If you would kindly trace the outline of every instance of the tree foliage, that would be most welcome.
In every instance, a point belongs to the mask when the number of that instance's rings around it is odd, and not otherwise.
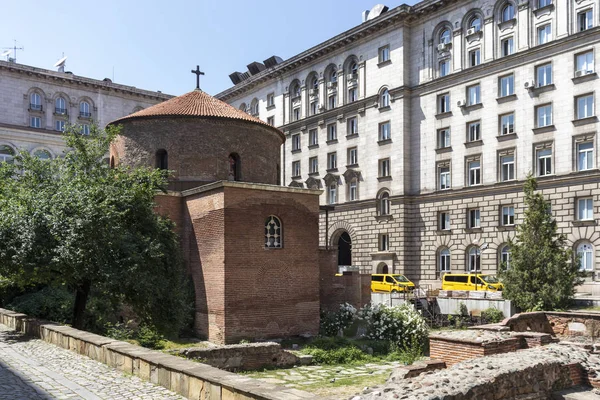
[[[524,186],[525,202],[524,222],[516,227],[516,238],[509,240],[510,256],[510,269],[503,265],[500,270],[500,275],[505,287],[503,296],[515,302],[516,306],[524,310],[556,310],[568,307],[575,293],[575,286],[580,283],[581,274],[578,261],[567,244],[565,236],[558,233],[557,224],[550,211],[550,203],[546,201],[541,193],[536,192],[537,182],[533,177],[529,176]]]
[[[169,333],[178,328],[186,311],[184,279],[179,243],[171,221],[154,213],[154,196],[166,183],[167,175],[165,171],[145,168],[129,169],[122,167],[111,168],[104,160],[110,144],[118,134],[118,128],[108,127],[105,131],[92,127],[89,137],[82,135],[76,127],[67,127],[64,136],[69,150],[64,156],[49,160],[41,160],[21,151],[11,163],[0,163],[0,275],[24,287],[30,285],[62,285],[76,292],[72,324],[81,328],[86,302],[91,289],[109,298],[119,297],[131,306],[137,315],[163,332]]]

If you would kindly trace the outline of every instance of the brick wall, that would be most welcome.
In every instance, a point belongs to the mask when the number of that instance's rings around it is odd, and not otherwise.
[[[483,343],[467,340],[453,339],[436,335],[430,335],[429,339],[430,347],[430,355],[431,359],[442,360],[449,366],[469,359],[497,354],[512,352],[516,351],[522,347],[520,338],[511,338],[502,340]]]
[[[518,332],[540,332],[564,336],[587,336],[600,337],[600,315],[595,313],[573,312],[532,312],[518,314],[506,319],[500,325],[509,327],[511,331]]]

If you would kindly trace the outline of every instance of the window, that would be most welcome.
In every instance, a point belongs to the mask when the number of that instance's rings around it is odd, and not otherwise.
[[[480,160],[473,160],[475,161],[470,161],[467,163],[468,173],[468,186],[473,186],[482,184],[481,183],[481,164]]]
[[[476,33],[477,32],[481,30],[481,18],[477,17],[479,16],[474,16],[469,22],[469,28],[474,29]]]
[[[347,135],[354,135],[358,134],[358,121],[356,117],[352,117],[354,118],[349,118],[347,122]]]
[[[300,134],[295,134],[293,135],[292,136],[292,151],[296,151],[301,149],[301,139]]]
[[[380,108],[389,107],[390,105],[390,98],[389,91],[386,89],[384,89],[380,97]]]
[[[90,133],[90,125],[88,124],[82,124],[81,127],[81,133],[84,135],[89,135]]]
[[[587,271],[593,271],[594,267],[594,253],[592,245],[589,243],[585,242],[578,245],[577,250],[577,255],[579,256],[580,264],[580,270]]]
[[[30,110],[41,111],[42,109],[41,96],[37,93],[31,93],[30,98]]]
[[[349,73],[351,74],[353,78],[356,78],[358,74],[358,65],[356,62],[352,62],[349,69]]]
[[[577,207],[578,217],[577,219],[581,221],[588,220],[593,220],[593,198],[580,198],[577,202]]]
[[[500,135],[506,135],[511,134],[515,132],[514,123],[514,113],[509,113],[511,114],[505,114],[500,116]]]
[[[576,55],[576,72],[581,72],[581,74],[586,74],[594,72],[594,54],[592,50],[587,52]]]
[[[333,94],[328,97],[328,109],[332,109],[336,107],[337,105],[337,95],[335,94]]]
[[[537,170],[538,176],[544,176],[552,174],[552,149],[538,149],[537,152]]]
[[[552,40],[551,25],[547,24],[542,26],[537,29],[538,42],[538,46],[546,43]]]
[[[594,168],[594,161],[593,142],[588,142],[582,143],[577,144],[577,161],[578,159],[577,165],[578,171],[582,171],[592,169]]]
[[[450,61],[448,60],[444,60],[439,62],[439,76],[442,77],[447,76],[450,72]]]
[[[10,146],[4,145],[0,145],[0,162],[4,162],[11,163],[13,162],[13,158],[15,155],[15,151]]]
[[[452,188],[451,187],[451,182],[450,167],[448,166],[439,166],[438,165],[439,185],[440,190],[444,190]]]
[[[389,234],[380,234],[379,237],[379,251],[389,251]]]
[[[337,83],[337,71],[334,69],[332,69],[329,77],[329,81],[333,83]]]
[[[282,248],[282,230],[281,221],[277,217],[273,216],[269,216],[265,222],[265,248]]]
[[[301,175],[301,168],[300,161],[296,161],[292,162],[292,176],[295,177],[300,177]]]
[[[310,115],[316,115],[318,111],[318,105],[316,101],[312,101],[311,103],[310,101],[309,112],[310,110]]]
[[[357,165],[358,163],[358,152],[357,147],[353,147],[348,149],[347,160],[348,165]]]
[[[552,104],[545,104],[547,105],[536,106],[536,126],[539,128],[548,126],[552,125]]]
[[[390,160],[388,159],[383,159],[379,160],[379,177],[389,177],[391,173],[390,168]]]
[[[481,125],[480,121],[474,121],[476,122],[471,122],[467,124],[467,128],[468,134],[467,140],[468,142],[472,142],[481,140]]]
[[[333,153],[328,153],[327,160],[327,168],[331,170],[336,169],[337,167],[337,153],[335,152],[331,152]]]
[[[501,20],[502,22],[506,22],[513,19],[515,14],[514,13],[514,7],[513,5],[509,3],[502,9]]]
[[[594,24],[593,23],[593,13],[592,9],[588,9],[577,14],[577,21],[578,31],[583,31],[592,28]]]
[[[552,4],[552,0],[538,0],[538,4],[537,7],[538,9],[541,8],[548,6],[551,4]]]
[[[500,180],[504,182],[505,181],[515,180],[515,160],[514,153],[510,155],[502,156],[500,158]]]
[[[439,253],[439,268],[440,272],[449,272],[450,270],[450,252],[448,248],[443,248]]]
[[[41,118],[39,117],[30,117],[30,127],[35,128],[41,128]]]
[[[389,140],[391,139],[391,128],[390,121],[386,121],[379,124],[379,139],[380,141]]]
[[[445,29],[440,33],[440,37],[439,40],[440,44],[447,44],[451,43],[451,33],[449,29]]]
[[[348,193],[349,197],[349,200],[352,201],[358,200],[358,182],[356,178],[352,179],[349,185]]]
[[[318,133],[317,129],[312,129],[310,130],[309,131],[309,146],[313,146],[318,145]]]
[[[514,225],[514,206],[502,206],[501,224],[504,226],[510,226]]]
[[[479,84],[468,87],[467,89],[468,105],[473,105],[480,104],[481,102],[480,86]]]
[[[579,119],[588,118],[594,116],[594,94],[588,94],[582,96],[576,97],[576,118]]]
[[[500,257],[501,268],[502,267],[506,269],[510,269],[510,248],[507,244],[501,248]]]
[[[269,93],[267,96],[267,107],[271,107],[275,105],[274,99],[275,99],[274,93]]]
[[[300,112],[300,108],[298,107],[293,109],[293,121],[297,121],[299,120],[301,115]],[[254,112],[253,115],[256,115]]]
[[[337,128],[336,124],[331,124],[327,126],[327,140],[329,141],[333,141],[337,140]]]
[[[536,67],[536,86],[539,87],[550,85],[553,83],[552,68],[552,63],[549,63]]]
[[[80,117],[86,118],[90,118],[91,117],[90,104],[86,101],[82,101],[80,104]]]
[[[328,198],[329,204],[336,204],[337,202],[337,184],[335,183],[333,183],[329,185],[328,190]]]
[[[390,49],[388,44],[387,46],[381,47],[378,52],[379,54],[379,63],[383,63],[389,61],[390,59]]]
[[[442,114],[443,113],[450,112],[451,108],[450,107],[450,97],[449,93],[444,93],[446,94],[439,95],[438,98],[438,113]]]
[[[500,97],[504,97],[509,96],[514,94],[514,75],[511,74],[500,78],[499,87],[500,85]]]
[[[66,114],[67,110],[66,109],[66,103],[64,98],[62,97],[58,97],[55,102],[55,113],[61,115],[62,115]]]
[[[318,173],[318,157],[311,157],[309,160],[309,171],[311,174],[314,173]]]
[[[55,124],[55,128],[57,131],[64,132],[65,128],[65,121],[63,120],[56,120]]]
[[[291,97],[294,98],[298,98],[301,96],[301,92],[300,85],[297,83],[295,83],[292,87],[290,91],[291,93]]]
[[[439,213],[439,229],[442,230],[450,230],[450,214],[448,211],[444,211]]]
[[[312,80],[312,82],[310,86],[311,88],[311,94],[315,95],[318,93],[319,87],[319,82],[317,77],[315,75]]]
[[[501,41],[501,54],[503,57],[511,55],[514,53],[514,40],[512,36]]]
[[[271,116],[267,118],[267,124],[272,125],[270,126],[275,126],[275,117],[273,116]]]
[[[478,209],[470,209],[468,212],[468,228],[480,228],[480,210]]]
[[[448,128],[442,128],[444,129],[439,129],[437,133],[437,141],[438,149],[440,149],[447,148],[451,146],[451,142],[450,129]]]
[[[467,267],[469,271],[481,271],[480,259],[481,257],[481,252],[480,248],[475,246],[476,247],[471,247],[468,252],[468,256]]]
[[[33,155],[35,157],[42,160],[48,160],[52,158],[52,157],[49,151],[41,149],[36,151],[35,151]]]
[[[469,66],[472,67],[479,65],[481,62],[481,58],[480,49],[478,48],[473,50],[469,51]]]
[[[157,169],[164,170],[168,170],[168,154],[166,150],[162,149],[161,149],[156,152],[155,159],[156,160],[155,164]]]
[[[348,102],[354,102],[359,99],[358,98],[357,93],[357,89],[355,88],[350,88],[348,91]]]
[[[379,214],[382,216],[389,215],[390,213],[390,201],[389,194],[388,192],[384,192],[380,195],[379,202]]]

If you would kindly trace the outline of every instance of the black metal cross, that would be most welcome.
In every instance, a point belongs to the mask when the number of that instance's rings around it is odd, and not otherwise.
[[[200,89],[200,75],[205,75],[204,72],[201,72],[199,66],[198,64],[196,70],[191,70],[191,74],[192,73],[196,74],[197,84],[197,85],[196,89]]]

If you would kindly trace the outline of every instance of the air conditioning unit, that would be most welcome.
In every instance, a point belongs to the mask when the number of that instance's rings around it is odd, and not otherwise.
[[[438,43],[437,50],[440,52],[446,51],[448,47],[448,44],[444,43],[440,43],[439,45]]]
[[[464,100],[460,100],[457,102],[457,106],[460,107],[465,107],[466,105],[466,101]]]
[[[474,34],[478,31],[474,28],[471,28],[467,30],[467,36],[469,36]]]
[[[526,81],[524,84],[525,89],[532,90],[534,87],[535,89],[535,82],[533,81]]]

